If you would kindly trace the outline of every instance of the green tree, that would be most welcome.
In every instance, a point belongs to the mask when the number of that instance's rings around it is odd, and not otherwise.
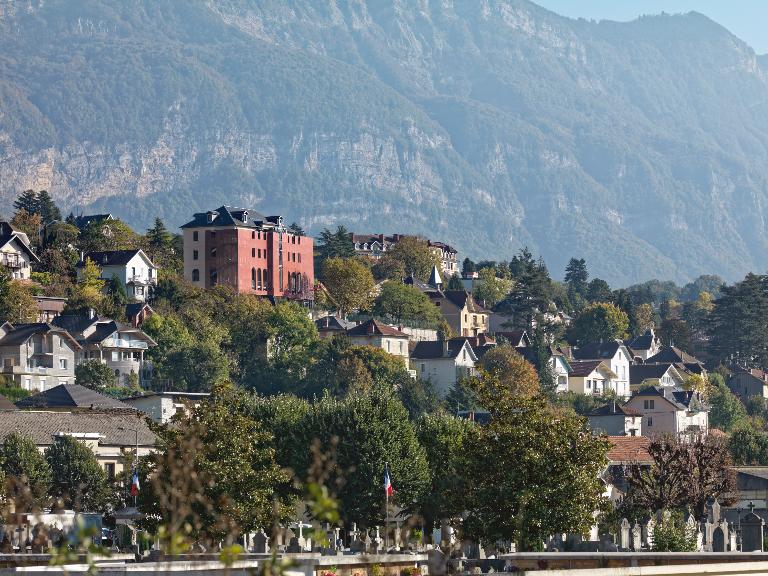
[[[147,241],[150,247],[159,250],[167,249],[170,245],[172,239],[172,235],[166,227],[161,218],[156,217],[152,228],[148,229],[146,235]]]
[[[77,244],[79,235],[79,230],[76,226],[60,221],[49,223],[45,228],[44,239],[44,247],[66,252],[72,251]]]
[[[20,323],[35,322],[39,314],[39,309],[35,299],[32,294],[30,287],[18,281],[11,279],[10,274],[5,267],[0,266],[0,323],[7,321],[13,324]]]
[[[28,510],[34,507],[42,507],[46,500],[52,479],[50,467],[32,439],[17,432],[13,432],[4,438],[0,451],[0,467],[8,484],[8,496],[13,499],[17,506],[24,506]]]
[[[464,285],[458,273],[454,273],[450,278],[445,288],[446,290],[450,291],[461,290],[465,290]]]
[[[241,393],[227,385],[219,385],[214,388],[211,400],[194,408],[189,415],[161,433],[161,449],[150,458],[149,497],[140,506],[147,514],[159,516],[166,529],[190,527],[192,537],[212,543],[222,540],[233,542],[238,535],[272,524],[274,506],[278,507],[277,516],[281,517],[280,507],[284,504],[279,497],[290,478],[276,463],[273,436],[261,425],[241,412]],[[178,478],[180,473],[197,480],[193,486]],[[195,487],[184,495],[183,488]],[[186,497],[184,502],[179,502],[179,496]]]
[[[106,475],[93,452],[82,442],[71,436],[58,436],[50,447],[45,450],[45,457],[52,472],[52,479],[50,493],[51,497],[58,501],[61,508],[85,512],[106,512],[112,497]]]
[[[743,423],[732,432],[728,440],[728,448],[735,465],[746,466],[763,466],[768,465],[768,434],[752,426],[748,423]]]
[[[90,309],[100,311],[104,303],[104,293],[105,281],[101,279],[101,270],[91,259],[86,257],[82,270],[80,279],[77,284],[72,287],[69,299],[66,306],[67,312],[83,313]]]
[[[38,250],[41,246],[41,242],[42,220],[40,215],[36,213],[30,213],[22,209],[15,214],[11,220],[11,225],[16,229],[26,234],[33,249]]]
[[[496,306],[496,311],[512,316],[511,328],[530,329],[535,322],[536,317],[549,309],[552,293],[552,282],[543,260],[535,260],[528,249],[524,248],[510,260],[509,268],[514,284],[508,296]]]
[[[373,311],[378,315],[390,317],[398,323],[419,322],[435,324],[442,318],[442,314],[426,295],[416,288],[397,281],[387,281],[382,285],[380,294],[376,299]]]
[[[766,288],[766,277],[749,273],[742,281],[730,286],[722,286],[722,296],[714,302],[714,308],[709,316],[708,334],[709,338],[709,351],[715,363],[728,363],[740,360],[749,364],[756,363],[760,368],[768,369],[768,323],[764,322],[768,314],[768,294]]]
[[[586,293],[589,274],[586,263],[584,259],[571,258],[565,270],[565,282],[568,287],[570,296],[574,294],[584,297]]]
[[[512,281],[506,278],[498,277],[494,268],[484,268],[479,273],[479,280],[473,291],[474,297],[481,302],[484,307],[491,308],[504,299],[509,293],[513,285]],[[464,290],[462,285],[460,289]]]
[[[365,527],[384,524],[383,479],[385,463],[388,463],[394,493],[391,504],[410,510],[429,486],[429,473],[424,448],[420,445],[405,408],[392,391],[380,388],[372,392],[358,391],[338,400],[327,395],[312,405],[293,433],[296,444],[294,467],[299,477],[306,477],[311,461],[309,447],[316,438],[322,446],[330,446],[337,439],[336,460],[327,482],[328,486],[341,486],[338,496],[342,519],[349,526],[353,521]]]
[[[369,268],[354,258],[339,258],[333,257],[325,260],[322,265],[322,281],[333,302],[342,315],[346,315],[350,311],[358,309],[369,309],[373,299],[374,280]]]
[[[424,281],[428,279],[434,266],[440,267],[440,257],[432,251],[425,240],[411,236],[406,236],[400,238],[390,249],[387,253],[386,258],[390,258],[394,260],[402,262],[406,276],[412,275],[418,279]]]
[[[473,421],[444,414],[431,414],[423,416],[417,420],[415,427],[419,441],[425,449],[429,473],[429,486],[415,506],[417,510],[422,516],[427,533],[431,533],[437,522],[443,519],[458,518],[466,508],[466,496],[468,491],[467,478],[463,467],[465,460],[465,453],[473,448],[477,440],[478,430]]]
[[[589,283],[586,290],[586,299],[590,302],[613,302],[614,296],[607,282],[599,278],[593,278]]]
[[[462,273],[466,275],[471,274],[476,271],[476,267],[474,262],[467,256],[462,263]]]
[[[500,400],[496,392],[503,385],[489,377],[474,380],[474,387],[482,405],[490,409],[490,423],[482,427],[479,440],[466,452],[467,464],[463,467],[471,482],[466,502],[470,513],[464,524],[466,532],[474,537],[489,541],[508,539],[517,542],[517,550],[537,550],[548,535],[560,532],[586,532],[594,521],[593,513],[603,506],[601,474],[607,462],[608,441],[590,434],[584,420],[572,412],[551,407],[543,397],[523,398],[506,397]]]
[[[81,233],[81,249],[86,252],[116,250],[130,250],[140,248],[143,240],[143,238],[121,220],[116,219],[114,220],[96,220],[89,223]]]
[[[304,230],[298,223],[294,222],[288,226],[288,231],[292,234],[296,235],[297,236],[304,236],[306,235]]]
[[[107,365],[96,359],[91,359],[80,363],[75,368],[76,384],[96,390],[102,390],[116,385],[116,377],[114,372]]]
[[[581,345],[591,342],[607,341],[624,337],[629,327],[629,320],[626,313],[611,303],[593,303],[584,308],[575,318],[569,331],[569,341]]]
[[[658,334],[664,345],[672,346],[672,345],[690,353],[692,349],[691,334],[690,328],[685,320],[678,318],[669,318],[662,321]]]
[[[354,241],[352,241],[351,234],[344,226],[338,226],[336,231],[334,232],[326,228],[321,233],[318,239],[316,263],[321,266],[324,261],[331,258],[341,258],[346,259],[355,257]]]
[[[30,189],[25,191],[14,201],[13,206],[16,212],[23,210],[30,214],[39,214],[39,209],[38,196],[36,192]]]
[[[386,256],[384,256],[376,261],[371,268],[371,272],[376,280],[393,280],[402,282],[406,275],[404,266],[402,262]]]
[[[39,207],[39,211],[43,224],[48,224],[53,222],[62,220],[62,216],[60,210],[55,203],[48,192],[45,190],[41,190],[37,196],[37,202]]]
[[[653,550],[660,552],[696,552],[698,548],[697,530],[688,526],[683,517],[682,513],[678,511],[672,512],[664,511],[658,523],[654,525],[653,532]]]

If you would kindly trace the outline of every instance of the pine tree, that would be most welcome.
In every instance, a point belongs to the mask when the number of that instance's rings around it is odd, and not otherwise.
[[[289,225],[288,229],[290,233],[295,235],[298,236],[305,236],[305,231],[298,223],[294,222]]]
[[[571,258],[566,268],[565,281],[569,289],[569,296],[573,301],[573,293],[583,297],[587,289],[587,283],[589,276],[585,260],[581,259]]]
[[[170,245],[172,240],[172,235],[168,230],[161,219],[157,217],[154,222],[154,226],[147,230],[146,238],[150,247],[160,251],[167,249]]]
[[[31,189],[23,192],[14,202],[13,207],[17,212],[23,210],[30,214],[35,214],[39,213],[39,208],[38,195]]]
[[[44,225],[56,221],[60,221],[62,217],[60,210],[46,190],[41,190],[37,196],[38,212],[41,216]]]

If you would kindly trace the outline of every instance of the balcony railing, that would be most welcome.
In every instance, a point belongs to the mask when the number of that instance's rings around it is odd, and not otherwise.
[[[0,259],[0,263],[9,268],[22,269],[27,267],[27,262],[23,259],[16,255],[3,254]]]

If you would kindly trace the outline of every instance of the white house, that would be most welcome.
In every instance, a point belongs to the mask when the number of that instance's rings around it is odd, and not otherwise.
[[[101,280],[109,281],[115,276],[125,287],[127,296],[132,299],[143,301],[147,299],[151,287],[157,283],[158,269],[148,256],[140,249],[126,250],[91,252],[84,254],[78,264],[78,278],[82,278],[82,270],[87,259],[91,260],[99,267]]]
[[[30,278],[31,270],[31,264],[39,262],[39,258],[34,253],[31,248],[29,240],[25,233],[15,229],[10,223],[4,221],[0,221],[0,265],[8,269],[13,279],[22,280],[26,280]]]
[[[450,340],[438,341],[427,341],[417,342],[411,352],[411,367],[420,379],[430,381],[435,388],[436,393],[441,397],[447,396],[457,382],[462,378],[474,374],[477,357],[468,338],[455,338]]]
[[[616,378],[616,374],[610,368],[606,361],[598,360],[591,360],[587,361],[576,361],[570,362],[570,366],[571,370],[568,377],[568,390],[579,394],[596,395],[603,395],[606,391],[614,389],[612,383]]]
[[[568,391],[568,381],[571,370],[571,365],[563,354],[553,354],[549,360],[549,365],[555,379],[556,385],[556,393],[563,393]]]
[[[629,375],[630,366],[633,362],[633,358],[625,345],[619,340],[608,342],[590,343],[572,351],[574,359],[579,361],[596,360],[605,361],[609,368],[615,375],[611,387],[620,398],[628,398],[630,394]]]
[[[698,392],[682,390],[669,387],[651,386],[640,391],[636,394],[626,403],[626,407],[635,410],[643,415],[642,433],[647,436],[663,433],[671,433],[677,435],[689,433],[708,433],[708,411]]]

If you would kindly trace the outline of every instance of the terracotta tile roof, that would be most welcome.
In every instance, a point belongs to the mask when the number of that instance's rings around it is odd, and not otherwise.
[[[652,460],[648,452],[648,448],[650,444],[650,438],[642,436],[609,436],[608,439],[611,444],[608,454],[609,463],[613,465],[621,464],[640,463],[651,463]]]
[[[19,409],[9,400],[4,396],[0,394],[0,411],[15,411]]]
[[[382,323],[374,319],[370,319],[354,327],[347,330],[347,336],[366,336],[375,335],[408,338],[407,334],[395,328]]]

